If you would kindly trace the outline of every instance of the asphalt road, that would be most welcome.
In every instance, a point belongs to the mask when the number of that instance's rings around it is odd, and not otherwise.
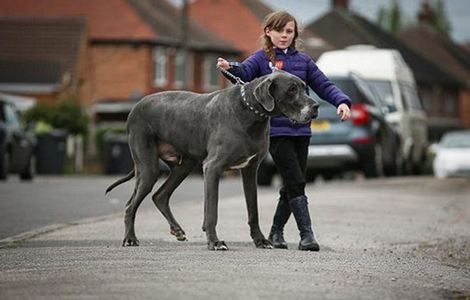
[[[52,176],[37,176],[33,182],[22,182],[12,176],[7,182],[0,182],[0,240],[9,237],[40,227],[71,222],[83,219],[102,216],[123,211],[125,204],[130,196],[133,189],[134,181],[132,180],[114,189],[106,198],[104,192],[106,188],[119,177],[109,176],[84,177],[76,176],[66,176],[62,177]],[[203,187],[202,176],[194,175],[187,178],[175,192],[172,201],[176,202],[195,200],[201,201],[203,193]],[[224,178],[220,189],[222,196],[232,196],[241,193],[241,184],[238,178]],[[142,209],[153,209],[153,202],[148,198],[142,203]],[[166,179],[164,177],[157,182],[155,189]]]
[[[222,196],[219,203],[219,220],[217,228],[219,237],[225,240],[230,250],[223,252],[207,251],[204,234],[201,230],[203,207],[202,201],[173,201],[172,208],[175,216],[186,231],[189,241],[179,242],[170,234],[167,222],[153,209],[139,211],[136,222],[136,232],[141,242],[140,247],[120,247],[123,235],[122,214],[91,222],[84,222],[5,244],[0,250],[0,299],[202,299],[470,299],[470,181],[463,179],[436,180],[430,177],[322,183],[307,186],[314,226],[322,251],[313,253],[296,250],[298,232],[292,218],[285,227],[285,236],[290,245],[288,250],[257,250],[250,239],[244,200],[238,191],[235,196]],[[264,233],[268,233],[276,203],[276,191],[272,188],[259,190],[260,225]],[[123,191],[118,189],[115,196]]]

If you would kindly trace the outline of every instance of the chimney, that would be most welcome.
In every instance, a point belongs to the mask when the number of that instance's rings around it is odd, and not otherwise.
[[[346,10],[346,12],[349,8],[348,7],[349,5],[348,0],[331,0],[331,9],[337,9]]]
[[[437,17],[431,6],[429,4],[427,0],[423,0],[425,1],[422,1],[420,9],[417,15],[419,23],[422,24],[433,24],[433,25],[437,23]]]

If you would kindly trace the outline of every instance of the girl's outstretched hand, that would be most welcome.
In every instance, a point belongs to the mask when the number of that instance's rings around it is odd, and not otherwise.
[[[337,109],[337,114],[340,115],[341,119],[341,121],[345,121],[351,118],[351,113],[350,108],[345,104],[343,103],[339,105]]]

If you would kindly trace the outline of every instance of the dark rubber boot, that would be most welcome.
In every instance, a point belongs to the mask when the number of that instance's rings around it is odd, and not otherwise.
[[[287,243],[284,239],[283,234],[283,229],[289,218],[291,213],[291,210],[286,196],[283,197],[282,192],[273,218],[273,224],[271,228],[271,231],[269,235],[269,239],[271,242],[274,248],[287,249],[288,247]]]
[[[301,239],[298,246],[299,250],[314,251],[319,251],[320,249],[318,242],[315,239],[314,234],[312,228],[308,207],[307,197],[303,195],[289,200],[289,204],[292,212],[295,218],[300,234]]]

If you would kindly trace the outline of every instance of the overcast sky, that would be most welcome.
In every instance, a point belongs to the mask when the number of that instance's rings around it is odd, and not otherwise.
[[[330,6],[331,0],[261,0],[275,10],[280,9],[287,10],[292,14],[304,25],[306,25],[325,13],[329,10]],[[470,0],[443,0],[452,28],[452,36],[455,41],[460,42],[470,42]],[[390,7],[392,0],[349,0],[350,8],[359,14],[375,22],[377,17],[377,11],[381,6]],[[416,14],[422,0],[398,0],[405,11],[408,20],[412,21],[416,20]]]

